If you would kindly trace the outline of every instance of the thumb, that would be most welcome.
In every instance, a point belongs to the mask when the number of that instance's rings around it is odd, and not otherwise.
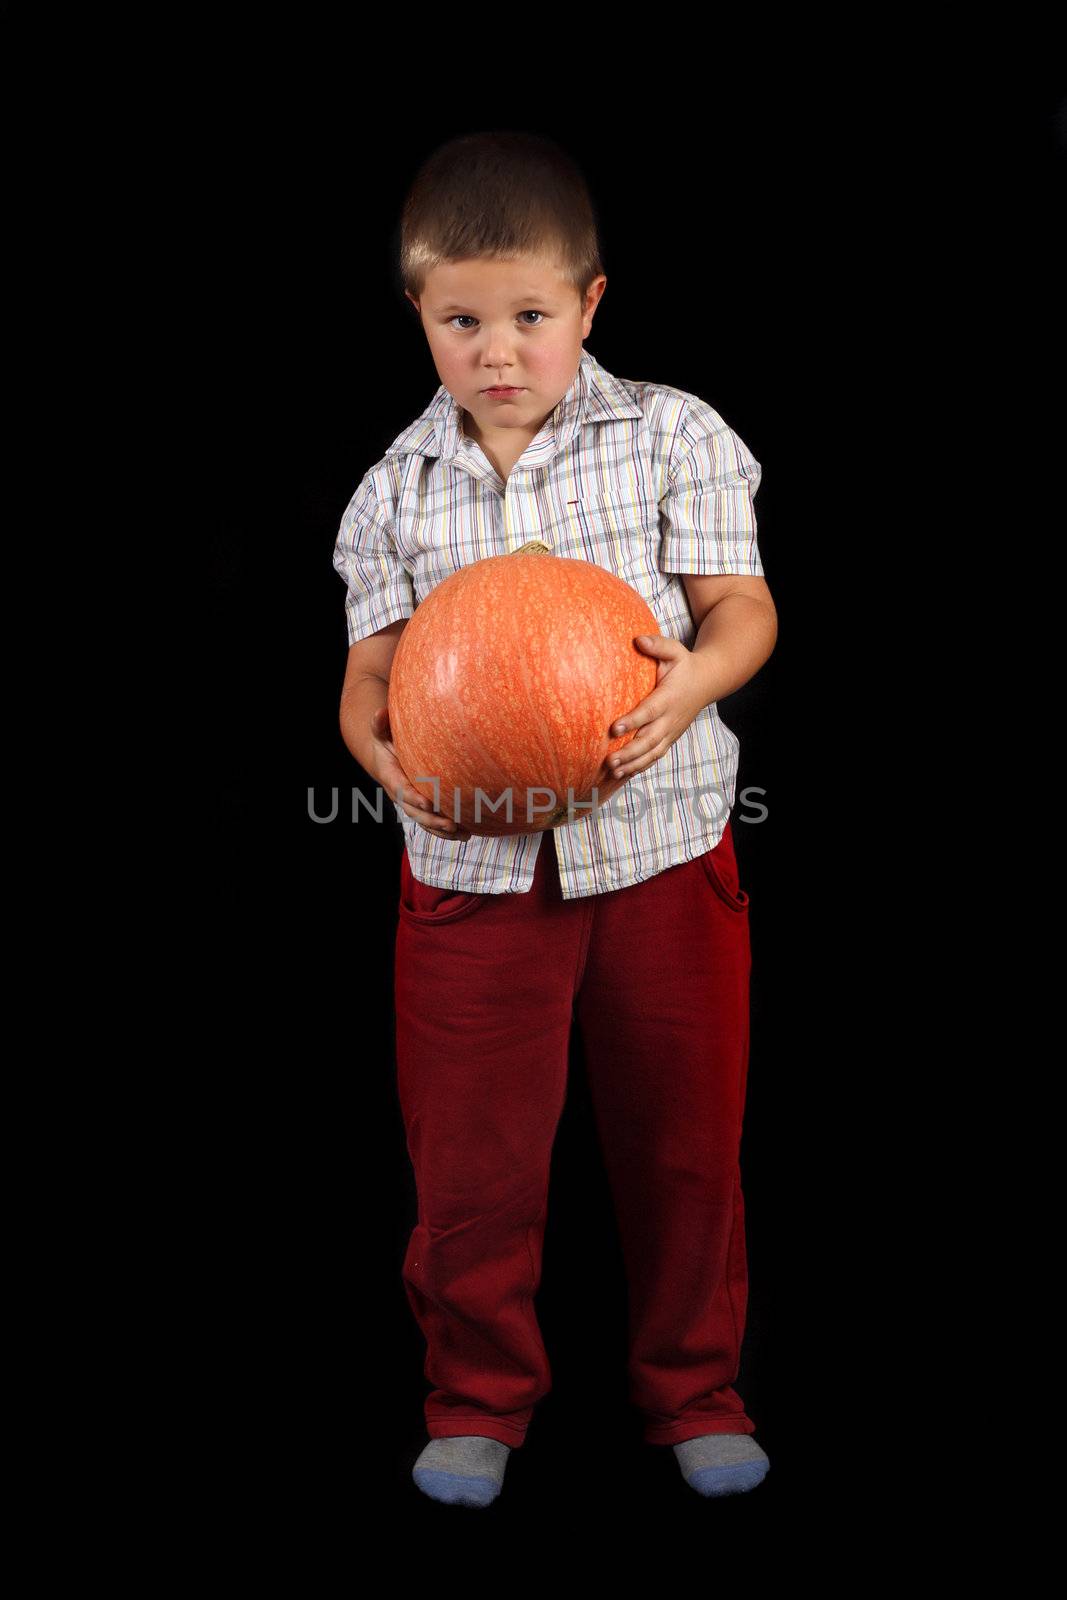
[[[678,646],[678,641],[661,634],[635,636],[634,643],[649,653],[658,656],[669,656],[675,652]]]

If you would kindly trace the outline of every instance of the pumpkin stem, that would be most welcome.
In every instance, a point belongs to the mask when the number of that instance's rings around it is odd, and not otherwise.
[[[526,543],[513,553],[517,555],[527,553],[552,553],[550,546],[540,540],[533,540]]]

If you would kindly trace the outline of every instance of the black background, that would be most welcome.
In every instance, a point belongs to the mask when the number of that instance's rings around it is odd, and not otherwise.
[[[554,1163],[539,1314],[555,1376],[491,1515],[511,1522],[578,1502],[685,1529],[711,1517],[733,1532],[849,1497],[857,1512],[880,1509],[878,1480],[895,1441],[925,1410],[937,1363],[916,1305],[929,1265],[917,1243],[912,1165],[923,1140],[927,1041],[910,1013],[927,890],[914,833],[925,828],[914,751],[938,634],[931,603],[956,419],[945,405],[975,187],[995,177],[978,121],[945,108],[936,82],[918,78],[902,115],[900,89],[860,83],[723,101],[708,92],[628,99],[620,116],[461,116],[450,96],[411,96],[386,127],[353,93],[300,116],[219,117],[197,173],[196,231],[181,246],[200,270],[198,339],[213,359],[197,422],[204,466],[209,612],[200,657],[209,689],[199,821],[210,899],[200,950],[219,1006],[211,1040],[219,1056],[201,1176],[212,1201],[197,1282],[211,1316],[222,1421],[232,1449],[260,1464],[264,1507],[284,1502],[288,1527],[330,1543],[359,1490],[362,1510],[398,1512],[413,1531],[465,1513],[427,1503],[409,1479],[422,1443],[422,1343],[403,1294],[399,1266],[416,1210],[391,1057],[392,971],[401,826],[344,820],[353,785],[373,789],[341,744],[337,710],[347,651],[343,584],[330,563],[339,520],[361,475],[428,402],[440,381],[394,265],[400,201],[420,162],[443,139],[485,127],[524,127],[556,137],[586,173],[600,215],[607,286],[586,345],[610,372],[691,389],[716,408],[762,462],[758,540],[781,624],[776,652],[752,681],[720,707],[742,744],[738,791],[758,785],[769,816],[754,826],[735,808],[734,833],[753,938],[752,1039],[743,1156],[751,1292],[739,1388],[773,1468],[761,1489],[727,1507],[702,1501],[683,1485],[670,1452],[647,1450],[625,1396],[625,1284],[576,1041]],[[1054,96],[1038,94],[1018,118],[1034,173],[1053,158]],[[343,814],[329,826],[310,820],[308,791],[325,811],[337,786]]]

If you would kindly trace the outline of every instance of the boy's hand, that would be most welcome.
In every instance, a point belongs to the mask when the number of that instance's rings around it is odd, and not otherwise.
[[[694,660],[694,652],[670,637],[656,636],[635,636],[635,644],[646,653],[659,658],[656,688],[641,702],[608,730],[612,739],[628,729],[641,729],[628,744],[607,757],[596,777],[598,808],[604,806],[633,775],[651,766],[662,757],[708,703],[706,669]],[[582,797],[583,801],[592,799],[592,792]]]
[[[428,831],[448,838],[465,840],[471,838],[470,831],[450,818],[434,811],[431,803],[416,790],[399,763],[392,740],[387,707],[383,706],[374,711],[370,722],[373,745],[374,770],[373,775],[394,802],[399,790],[402,796],[401,809],[405,815],[419,823]]]
[[[624,781],[658,761],[685,731],[707,703],[707,667],[697,664],[693,652],[679,641],[663,635],[635,636],[635,643],[644,653],[658,658],[657,684],[655,689],[631,711],[610,727],[609,734],[613,738],[630,729],[640,729],[635,739],[608,757],[607,770]]]

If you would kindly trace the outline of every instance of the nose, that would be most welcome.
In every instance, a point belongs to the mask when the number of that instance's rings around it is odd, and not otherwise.
[[[513,366],[512,353],[505,340],[497,335],[493,335],[487,344],[483,359],[483,367],[487,374],[487,383],[497,380],[507,382],[509,373]]]

